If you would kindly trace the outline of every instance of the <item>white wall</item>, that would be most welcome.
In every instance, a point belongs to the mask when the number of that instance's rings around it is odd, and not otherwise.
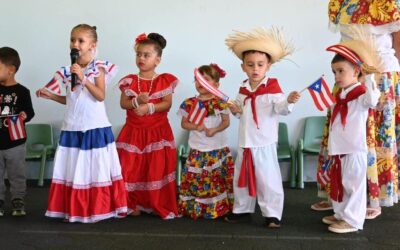
[[[120,70],[115,82],[126,74],[137,72],[132,48],[135,37],[142,32],[157,32],[165,36],[168,42],[158,72],[171,72],[181,79],[174,96],[173,106],[169,116],[178,145],[183,139],[183,133],[176,110],[184,98],[194,95],[193,74],[194,67],[212,62],[218,63],[229,74],[221,82],[221,89],[233,98],[237,94],[239,83],[246,78],[240,67],[240,61],[225,47],[224,40],[234,29],[245,31],[258,26],[268,27],[272,25],[282,27],[289,38],[293,40],[297,49],[294,55],[290,58],[273,66],[270,75],[278,78],[284,92],[303,89],[322,74],[326,75],[327,82],[332,85],[332,78],[330,67],[331,54],[325,51],[326,47],[338,41],[339,37],[328,30],[327,1],[315,0],[155,0],[140,1],[135,0],[60,1],[48,0],[15,0],[2,2],[0,20],[0,47],[9,46],[18,50],[22,60],[22,65],[16,79],[34,92],[48,82],[55,70],[61,66],[69,64],[69,34],[73,26],[80,23],[86,23],[97,26],[99,38],[99,59],[107,59],[119,65]],[[295,144],[302,132],[304,117],[315,115],[325,115],[315,108],[308,93],[304,92],[294,111],[290,116],[281,119],[288,124],[291,143]],[[59,130],[64,110],[63,105],[32,97],[36,115],[32,122],[41,122],[52,123]],[[125,112],[119,108],[119,89],[114,85],[108,89],[106,102],[109,116],[115,132],[124,124]],[[238,122],[232,117],[230,132],[230,146],[236,150]]]

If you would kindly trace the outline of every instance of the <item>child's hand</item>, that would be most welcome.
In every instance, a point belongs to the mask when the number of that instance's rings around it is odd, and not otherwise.
[[[21,119],[26,120],[27,116],[27,114],[23,111],[22,111],[18,114],[23,118]]]
[[[149,93],[147,92],[143,92],[139,94],[137,98],[140,105],[141,104],[147,104],[149,101]]]
[[[42,89],[38,89],[36,92],[36,95],[37,97],[41,97],[47,99],[51,99],[52,95],[52,93],[45,88],[40,88]]]
[[[287,99],[287,102],[290,103],[295,103],[299,100],[301,95],[300,94],[299,92],[295,91],[294,91],[290,93]]]
[[[211,137],[215,135],[217,133],[217,129],[213,128],[206,128],[205,131],[207,137]]]
[[[84,73],[81,67],[76,63],[74,64],[70,67],[70,69],[71,73],[75,73],[80,81],[82,81],[84,78]]]
[[[134,111],[138,116],[142,116],[148,113],[149,109],[148,111],[148,105],[146,104],[141,104],[138,108],[134,109]]]
[[[242,110],[239,105],[235,102],[228,101],[227,103],[229,108],[231,112],[235,114],[238,113],[242,113]]]
[[[197,125],[196,130],[200,132],[205,130],[206,128],[203,123],[199,125]]]

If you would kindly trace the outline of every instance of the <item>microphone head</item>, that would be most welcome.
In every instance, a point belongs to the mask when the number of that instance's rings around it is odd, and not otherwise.
[[[76,60],[79,56],[79,50],[75,48],[72,48],[70,52],[71,59],[74,58]]]

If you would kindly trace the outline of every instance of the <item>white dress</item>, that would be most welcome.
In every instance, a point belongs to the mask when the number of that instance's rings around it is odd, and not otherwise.
[[[66,105],[67,109],[62,126],[59,144],[55,156],[53,177],[49,195],[48,208],[45,216],[67,219],[71,222],[80,222],[87,223],[94,222],[112,217],[120,217],[126,215],[127,211],[126,198],[126,193],[121,173],[121,168],[110,123],[107,116],[104,102],[96,100],[85,87],[78,83],[75,90],[71,92],[71,74],[68,66],[58,71],[50,82],[46,85],[47,89],[56,94],[61,95],[61,89],[66,89]],[[105,71],[105,81],[107,85],[110,79],[114,76],[117,70],[115,65],[106,61],[93,60],[84,71],[87,79],[93,84],[101,69]]]

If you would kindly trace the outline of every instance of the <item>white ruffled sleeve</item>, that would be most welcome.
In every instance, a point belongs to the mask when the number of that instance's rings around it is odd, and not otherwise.
[[[117,74],[118,70],[117,66],[109,61],[95,60],[89,68],[86,74],[87,79],[91,82],[94,82],[94,78],[98,77],[100,73],[100,69],[103,69],[105,74],[105,84],[108,85],[111,81],[112,78]]]

